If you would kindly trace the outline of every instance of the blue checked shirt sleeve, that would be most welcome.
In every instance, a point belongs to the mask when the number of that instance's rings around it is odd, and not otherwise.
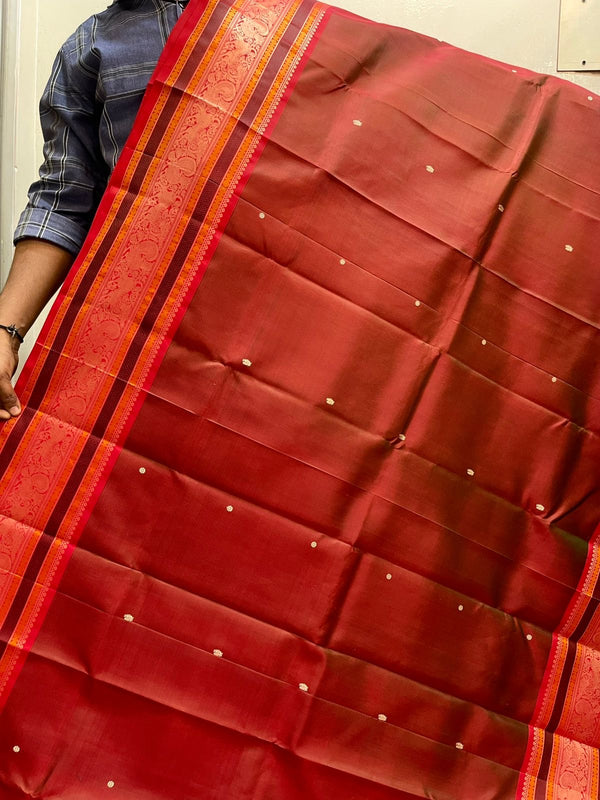
[[[22,238],[31,237],[54,243],[75,254],[79,251],[87,233],[108,179],[108,169],[102,157],[98,134],[101,105],[96,100],[99,60],[92,45],[90,31],[81,28],[67,41],[56,58],[51,75],[40,102],[40,115],[44,141],[44,162],[40,168],[39,179],[30,187],[28,203],[20,218],[15,234],[15,243]]]

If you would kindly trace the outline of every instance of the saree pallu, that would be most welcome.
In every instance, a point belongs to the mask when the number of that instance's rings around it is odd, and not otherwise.
[[[414,800],[587,800],[598,797],[600,728],[599,494],[600,368],[598,359],[600,211],[600,98],[570,84],[477,57],[420,35],[376,24],[318,3],[283,0],[191,0],[160,60],[135,126],[77,263],[19,381],[24,414],[2,428],[3,489],[0,526],[0,777],[2,798],[230,800]]]

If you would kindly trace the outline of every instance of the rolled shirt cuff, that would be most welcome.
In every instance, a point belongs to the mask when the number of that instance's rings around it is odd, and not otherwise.
[[[56,244],[76,256],[79,252],[87,234],[87,229],[70,219],[57,212],[28,206],[22,213],[14,234],[14,244],[25,238],[35,238]]]

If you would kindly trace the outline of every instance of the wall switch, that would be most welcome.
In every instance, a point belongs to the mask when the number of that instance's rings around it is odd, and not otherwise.
[[[561,0],[559,32],[558,71],[589,71],[600,70],[600,0]]]

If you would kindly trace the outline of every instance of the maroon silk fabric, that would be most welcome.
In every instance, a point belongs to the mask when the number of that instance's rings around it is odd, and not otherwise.
[[[373,24],[333,9],[322,22],[309,55],[246,184],[80,537],[31,651],[6,703],[0,727],[0,773],[6,798],[229,800],[413,800],[520,800],[533,722],[554,638],[581,579],[599,512],[600,378],[598,364],[600,161],[591,149],[600,134],[599,98],[565,83],[489,61],[410,32]],[[570,798],[556,777],[556,798]]]

